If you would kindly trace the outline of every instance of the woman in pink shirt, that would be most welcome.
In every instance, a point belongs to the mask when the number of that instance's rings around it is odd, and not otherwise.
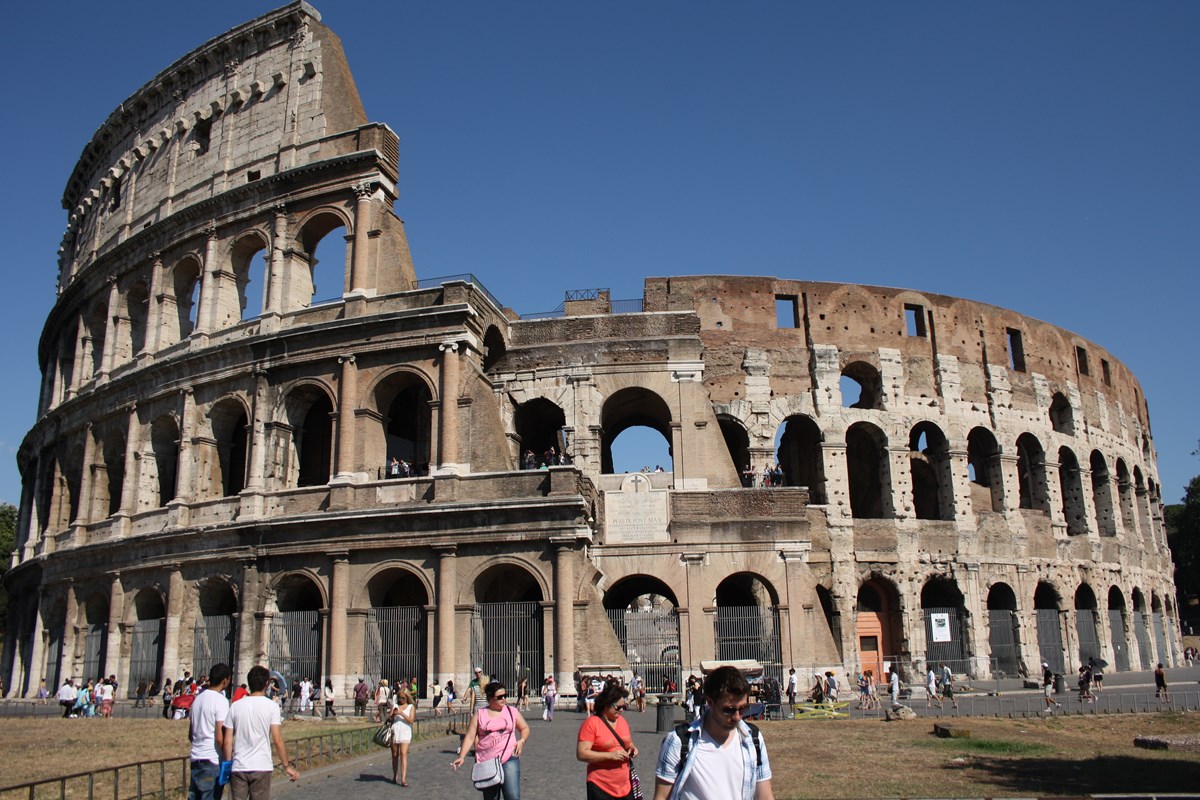
[[[499,756],[503,764],[504,783],[482,789],[484,800],[520,800],[520,755],[530,734],[529,726],[518,710],[507,705],[507,691],[505,685],[498,681],[492,681],[483,689],[488,703],[476,712],[469,725],[457,758],[451,763],[454,770],[462,765],[471,747],[475,746],[476,762],[483,762]]]

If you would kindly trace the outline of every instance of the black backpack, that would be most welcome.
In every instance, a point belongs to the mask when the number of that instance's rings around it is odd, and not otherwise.
[[[675,727],[674,732],[681,742],[680,755],[676,770],[676,776],[681,772],[689,754],[690,746],[689,723],[681,723]],[[762,767],[762,756],[760,740],[760,731],[753,723],[745,722],[750,731],[755,750],[758,768]]]

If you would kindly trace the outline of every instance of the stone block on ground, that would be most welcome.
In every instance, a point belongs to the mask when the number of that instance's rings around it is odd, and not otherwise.
[[[885,721],[908,720],[918,719],[918,715],[908,706],[901,705],[885,710]]]

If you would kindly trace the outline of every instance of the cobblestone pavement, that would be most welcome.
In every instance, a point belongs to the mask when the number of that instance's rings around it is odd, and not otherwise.
[[[470,759],[456,772],[449,767],[457,751],[458,739],[443,739],[415,745],[410,755],[407,789],[391,784],[390,750],[379,748],[371,755],[302,775],[297,783],[288,785],[285,777],[276,772],[271,793],[282,800],[350,800],[401,800],[408,797],[421,800],[477,799],[482,795],[470,784]],[[575,741],[584,715],[559,711],[553,723],[542,722],[536,709],[526,716],[531,729],[531,738],[521,758],[522,771],[521,786],[523,800],[551,800],[584,796],[585,766],[575,759]],[[645,713],[631,712],[628,717],[634,741],[643,755],[635,763],[648,789],[653,783],[653,772],[663,734],[654,733],[656,722],[655,709],[649,708]],[[682,721],[682,708],[677,713]]]

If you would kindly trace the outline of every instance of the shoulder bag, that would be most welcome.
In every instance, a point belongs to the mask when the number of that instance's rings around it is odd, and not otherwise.
[[[393,733],[391,723],[385,720],[383,724],[377,729],[373,736],[373,740],[375,744],[381,747],[391,747]]]
[[[628,763],[630,774],[631,791],[630,796],[633,800],[643,800],[643,794],[641,786],[640,778],[637,773],[631,755]],[[619,744],[627,751],[631,751],[631,746],[622,739],[616,731],[613,725],[601,714],[599,716],[601,720],[609,729]]]
[[[515,716],[509,708],[512,727],[499,756],[482,761],[477,761],[472,768],[472,779],[476,789],[483,789],[503,784],[504,776],[502,756],[515,730]],[[476,713],[486,713],[485,709]]]

